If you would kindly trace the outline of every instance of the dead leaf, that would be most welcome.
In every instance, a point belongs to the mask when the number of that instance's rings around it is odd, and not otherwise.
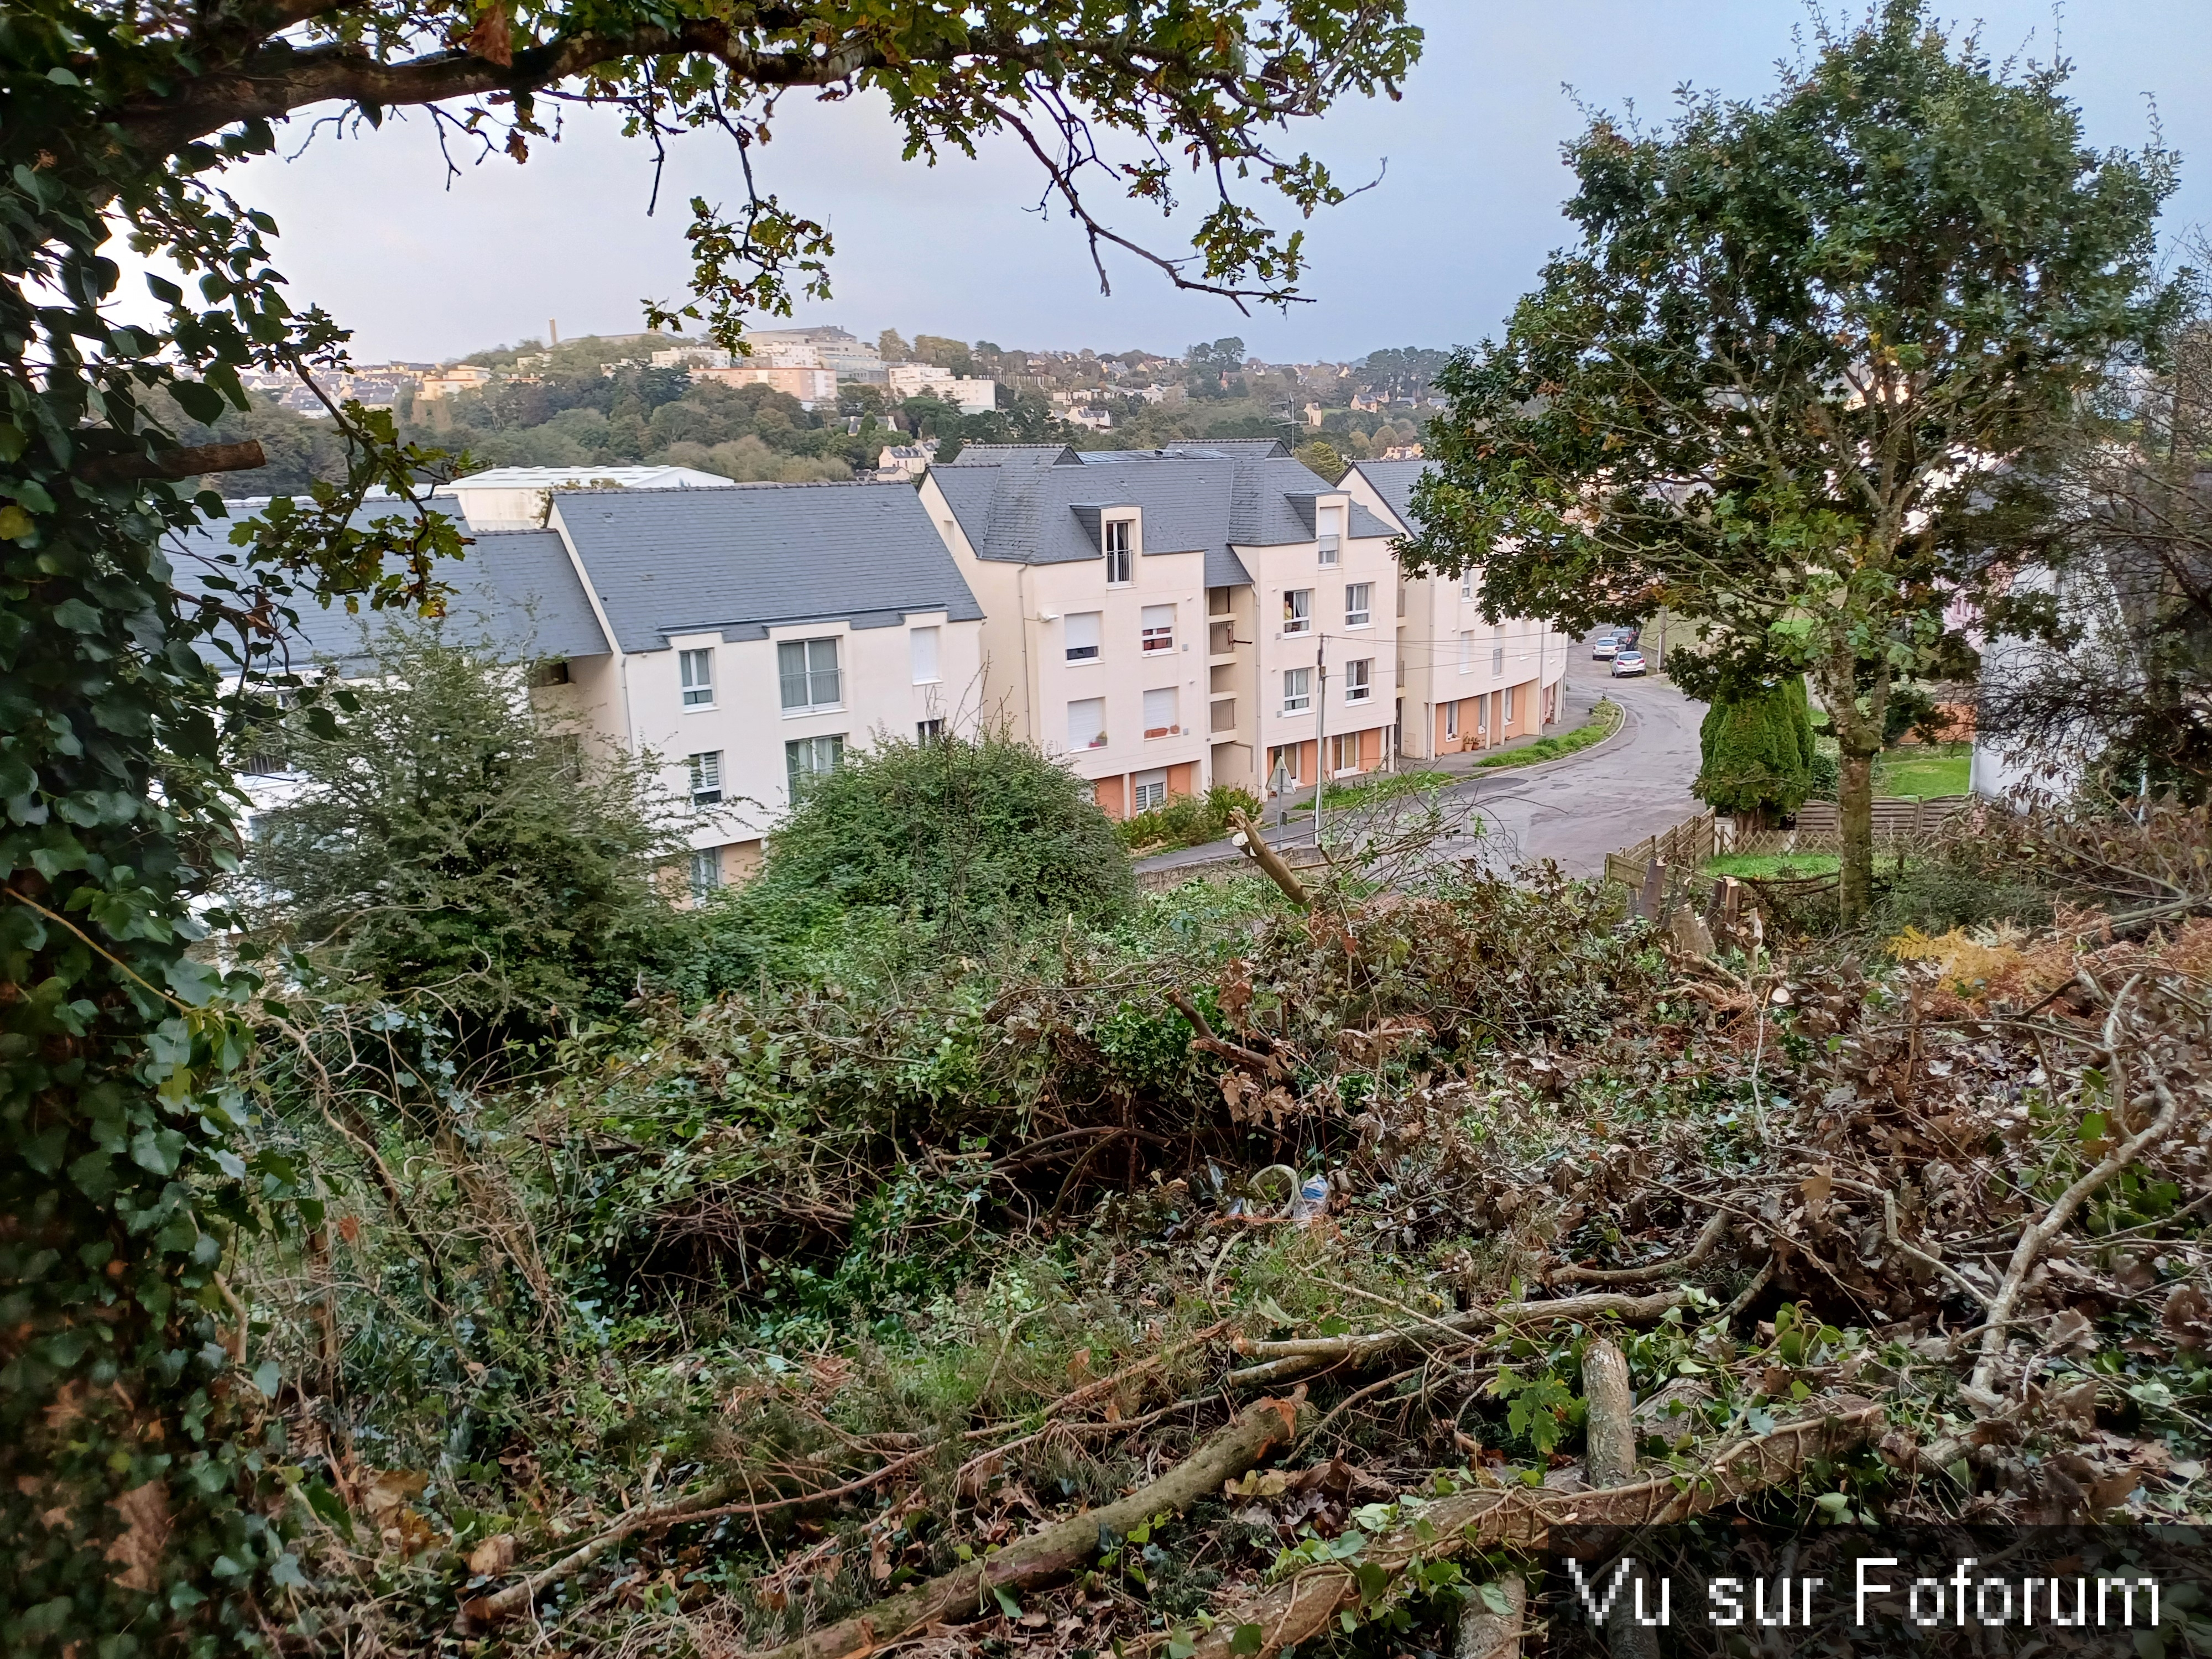
[[[2090,1489],[2089,1502],[2093,1510],[2100,1513],[2118,1506],[2136,1488],[2141,1478],[2139,1470],[2130,1470],[2097,1480]]]
[[[1825,1214],[1832,1186],[1832,1176],[1828,1168],[1823,1167],[1800,1184],[1800,1191],[1804,1201],[1807,1218],[1809,1222],[1818,1222]]]
[[[513,61],[511,27],[505,0],[497,0],[484,12],[466,38],[465,45],[471,54],[503,67],[510,66]]]
[[[2077,1309],[2068,1307],[2061,1310],[2052,1321],[2049,1340],[2050,1346],[2057,1352],[2092,1352],[2098,1346],[2092,1321]]]
[[[510,1569],[516,1557],[516,1540],[513,1534],[503,1533],[485,1539],[467,1556],[467,1564],[472,1575],[489,1577],[503,1574]]]
[[[111,1504],[124,1524],[124,1531],[111,1542],[105,1553],[107,1559],[122,1564],[123,1571],[117,1574],[116,1582],[125,1588],[148,1594],[160,1589],[160,1569],[171,1529],[165,1485],[155,1480],[125,1492]]]
[[[342,1241],[349,1246],[356,1244],[361,1235],[362,1228],[358,1218],[349,1215],[339,1218],[337,1224],[337,1231]]]

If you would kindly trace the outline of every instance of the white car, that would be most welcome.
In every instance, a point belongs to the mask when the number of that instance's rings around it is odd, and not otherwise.
[[[1612,659],[1611,677],[1643,676],[1647,673],[1647,665],[1640,651],[1633,648],[1618,650]]]
[[[1609,659],[1614,658],[1619,648],[1617,636],[1608,633],[1598,636],[1593,642],[1592,653],[1594,659]]]

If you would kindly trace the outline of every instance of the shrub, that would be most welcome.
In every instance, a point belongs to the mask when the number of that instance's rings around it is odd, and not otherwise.
[[[1231,786],[1216,785],[1201,796],[1188,795],[1173,799],[1162,806],[1126,819],[1118,828],[1121,840],[1129,849],[1168,849],[1197,846],[1230,834],[1231,811],[1241,811],[1256,821],[1261,804],[1250,792]]]
[[[992,731],[973,738],[884,739],[809,787],[770,842],[759,878],[707,905],[684,988],[702,994],[771,979],[822,977],[831,968],[871,972],[938,962],[945,952],[982,952],[1042,925],[1108,926],[1124,917],[1136,899],[1134,878],[1114,825],[1089,798],[1085,786],[1039,749]]]
[[[553,1030],[580,1012],[612,1009],[632,994],[637,974],[670,945],[675,921],[655,873],[683,850],[682,826],[657,788],[658,761],[617,753],[597,758],[532,704],[521,674],[440,622],[386,625],[365,636],[374,673],[342,696],[350,710],[335,722],[296,714],[285,721],[285,747],[307,781],[301,794],[256,814],[239,897],[255,934],[292,945],[340,982],[449,1015],[469,1041]]]
[[[1702,765],[1692,792],[1717,810],[1758,818],[1793,811],[1807,797],[1812,783],[1813,737],[1802,678],[1794,675],[1731,700],[1715,701],[1700,726]]]

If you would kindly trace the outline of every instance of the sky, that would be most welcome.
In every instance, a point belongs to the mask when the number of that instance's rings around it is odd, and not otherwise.
[[[1410,0],[1428,44],[1399,101],[1350,102],[1290,136],[1350,182],[1381,182],[1308,224],[1310,303],[1242,316],[1224,300],[1180,293],[1146,265],[1109,255],[1112,294],[1102,296],[1080,233],[1062,216],[1039,214],[1036,167],[1010,142],[933,167],[900,161],[898,137],[879,104],[790,99],[756,163],[763,189],[829,225],[837,241],[832,301],[800,308],[798,323],[837,323],[869,339],[886,327],[1031,349],[1183,351],[1192,342],[1235,335],[1268,361],[1352,360],[1379,347],[1469,344],[1492,335],[1568,229],[1558,210],[1572,186],[1559,150],[1593,108],[1663,118],[1682,84],[1741,97],[1764,94],[1810,15],[1794,0]],[[554,319],[563,338],[641,328],[641,301],[681,297],[688,269],[682,234],[690,197],[740,200],[733,151],[720,134],[696,134],[672,145],[657,213],[647,216],[652,156],[604,117],[583,111],[522,167],[497,156],[449,181],[426,118],[343,139],[296,120],[273,157],[231,175],[236,194],[276,215],[294,303],[319,302],[354,329],[356,361],[440,359],[543,335]],[[1994,56],[2069,57],[2091,143],[2135,149],[2157,133],[2182,155],[2182,184],[2163,222],[2167,239],[2212,221],[2212,0],[2077,0],[2073,9],[1988,0],[1943,15],[1974,23]],[[1117,228],[1172,246],[1176,233],[1133,205],[1111,216]]]

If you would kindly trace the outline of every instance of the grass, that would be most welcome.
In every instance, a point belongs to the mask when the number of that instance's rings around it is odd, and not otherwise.
[[[1972,744],[1964,743],[1923,745],[1885,751],[1875,762],[1874,787],[1875,795],[1892,798],[1948,796],[1967,793],[1969,787]]]
[[[1590,720],[1571,731],[1544,737],[1526,747],[1507,751],[1476,763],[1479,769],[1498,769],[1532,764],[1571,754],[1604,739],[1620,728],[1622,718],[1622,708],[1609,699],[1600,699],[1594,706]]]
[[[1425,770],[1382,776],[1358,784],[1329,785],[1324,794],[1324,805],[1330,810],[1372,804],[1449,786],[1455,781],[1450,774]],[[1292,808],[1288,815],[1293,817],[1310,812],[1310,799],[1304,805]]]
[[[1701,873],[1709,876],[1724,876],[1740,878],[1786,880],[1807,878],[1836,872],[1841,866],[1838,855],[1819,854],[1752,854],[1747,853],[1717,855],[1701,866]]]

